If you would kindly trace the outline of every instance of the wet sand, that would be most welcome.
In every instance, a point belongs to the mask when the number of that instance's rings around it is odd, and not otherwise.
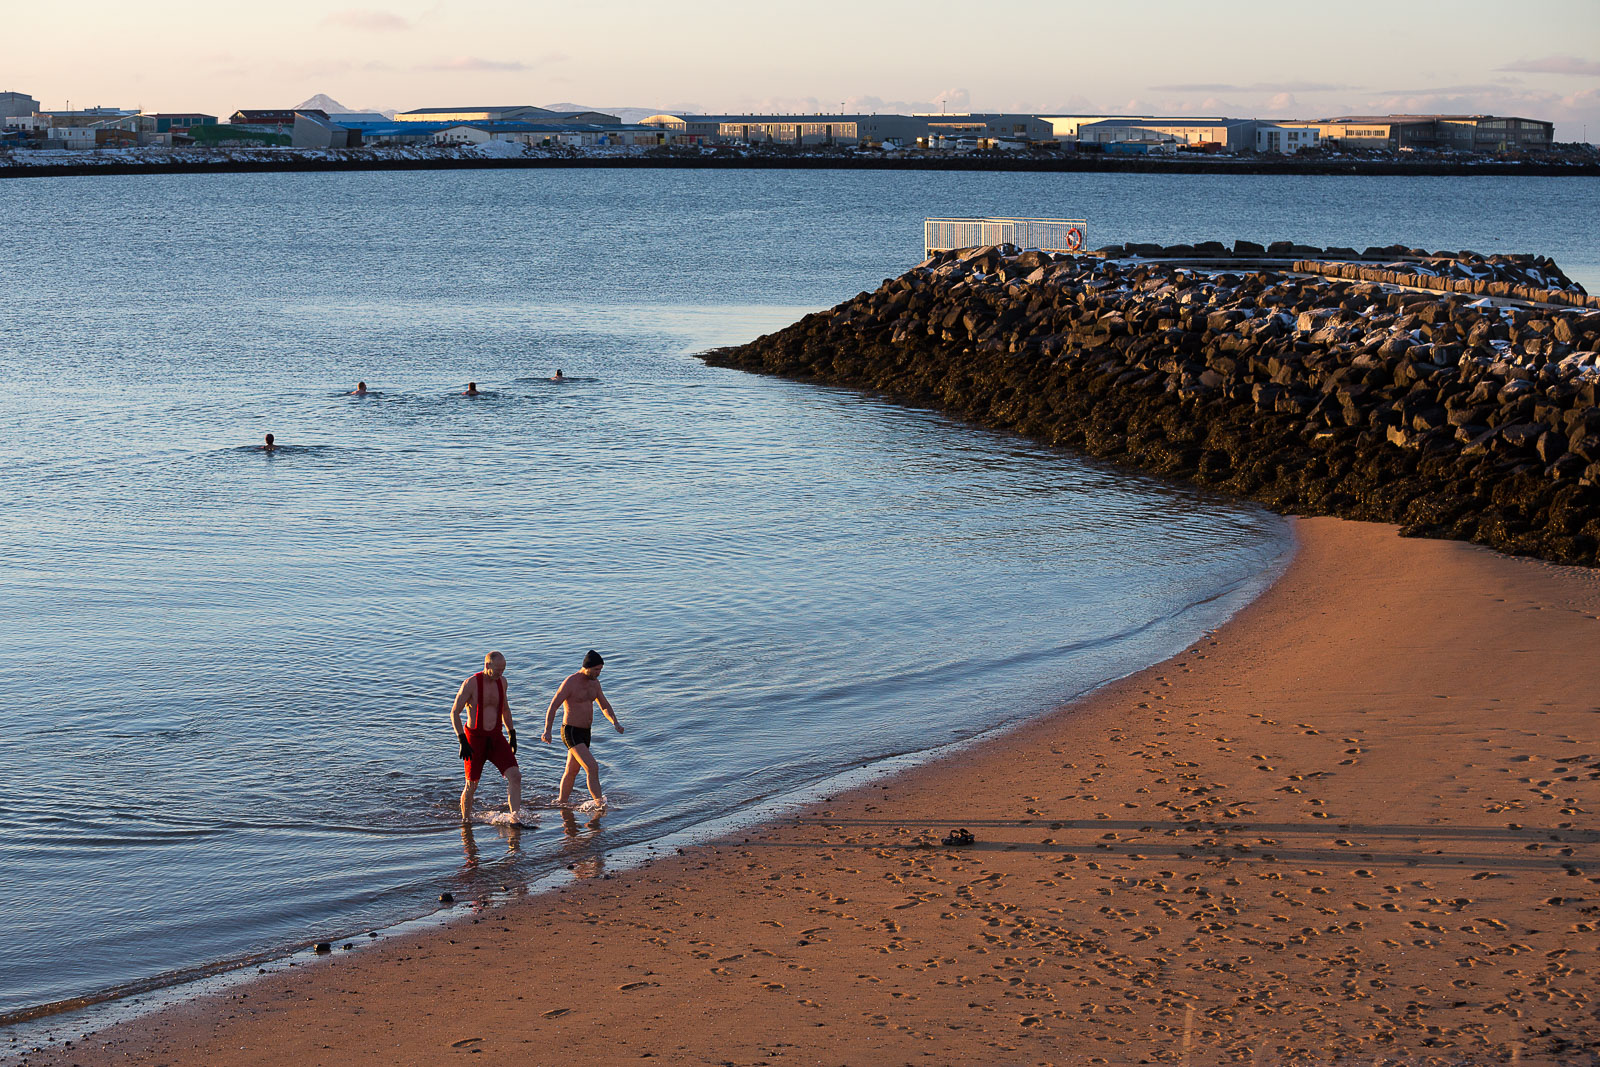
[[[1462,543],[1400,540],[1392,527],[1315,518],[1296,522],[1301,549],[1283,579],[1235,620],[1185,653],[963,755],[839,797],[768,827],[548,895],[492,908],[440,931],[400,937],[102,1033],[32,1062],[174,1064],[441,1064],[477,1054],[511,1063],[834,1064],[1322,1063],[1593,1063],[1600,1045],[1600,574],[1504,557]],[[936,838],[957,825],[972,829],[976,845],[944,849]]]

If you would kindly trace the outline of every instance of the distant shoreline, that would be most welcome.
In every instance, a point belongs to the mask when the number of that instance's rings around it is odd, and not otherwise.
[[[175,158],[137,162],[34,164],[0,164],[0,178],[77,177],[103,175],[521,169],[756,169],[1074,173],[1302,175],[1309,176],[1466,176],[1600,177],[1600,164],[1354,160],[1177,159],[1157,160],[1099,155],[1058,159],[974,157],[882,158],[816,155],[812,156],[635,156],[474,158],[457,156],[434,158],[306,158],[215,160],[192,161]]]

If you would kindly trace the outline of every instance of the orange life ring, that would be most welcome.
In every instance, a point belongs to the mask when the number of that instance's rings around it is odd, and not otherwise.
[[[1078,227],[1072,227],[1068,229],[1065,242],[1066,249],[1069,251],[1077,251],[1081,249],[1083,244],[1084,236],[1082,229]]]

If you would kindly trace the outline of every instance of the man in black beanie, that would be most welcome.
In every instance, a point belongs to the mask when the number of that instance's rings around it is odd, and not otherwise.
[[[624,732],[612,706],[604,694],[598,680],[605,661],[597,651],[590,649],[584,658],[581,670],[565,679],[550,702],[541,741],[551,743],[554,717],[557,707],[565,704],[561,737],[568,750],[566,762],[557,801],[558,805],[567,806],[580,767],[585,771],[589,791],[596,806],[604,806],[605,800],[600,788],[598,765],[590,750],[591,731],[594,715],[593,705],[598,702],[605,716],[620,734]]]

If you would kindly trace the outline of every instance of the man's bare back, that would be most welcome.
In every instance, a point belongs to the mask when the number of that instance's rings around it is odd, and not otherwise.
[[[505,709],[500,706],[500,689],[498,685],[486,685],[481,687],[483,707],[477,706],[480,687],[475,684],[475,676],[470,676],[462,682],[457,697],[457,706],[461,708],[472,708],[467,721],[477,729],[490,730],[498,729],[501,723],[506,721]]]

